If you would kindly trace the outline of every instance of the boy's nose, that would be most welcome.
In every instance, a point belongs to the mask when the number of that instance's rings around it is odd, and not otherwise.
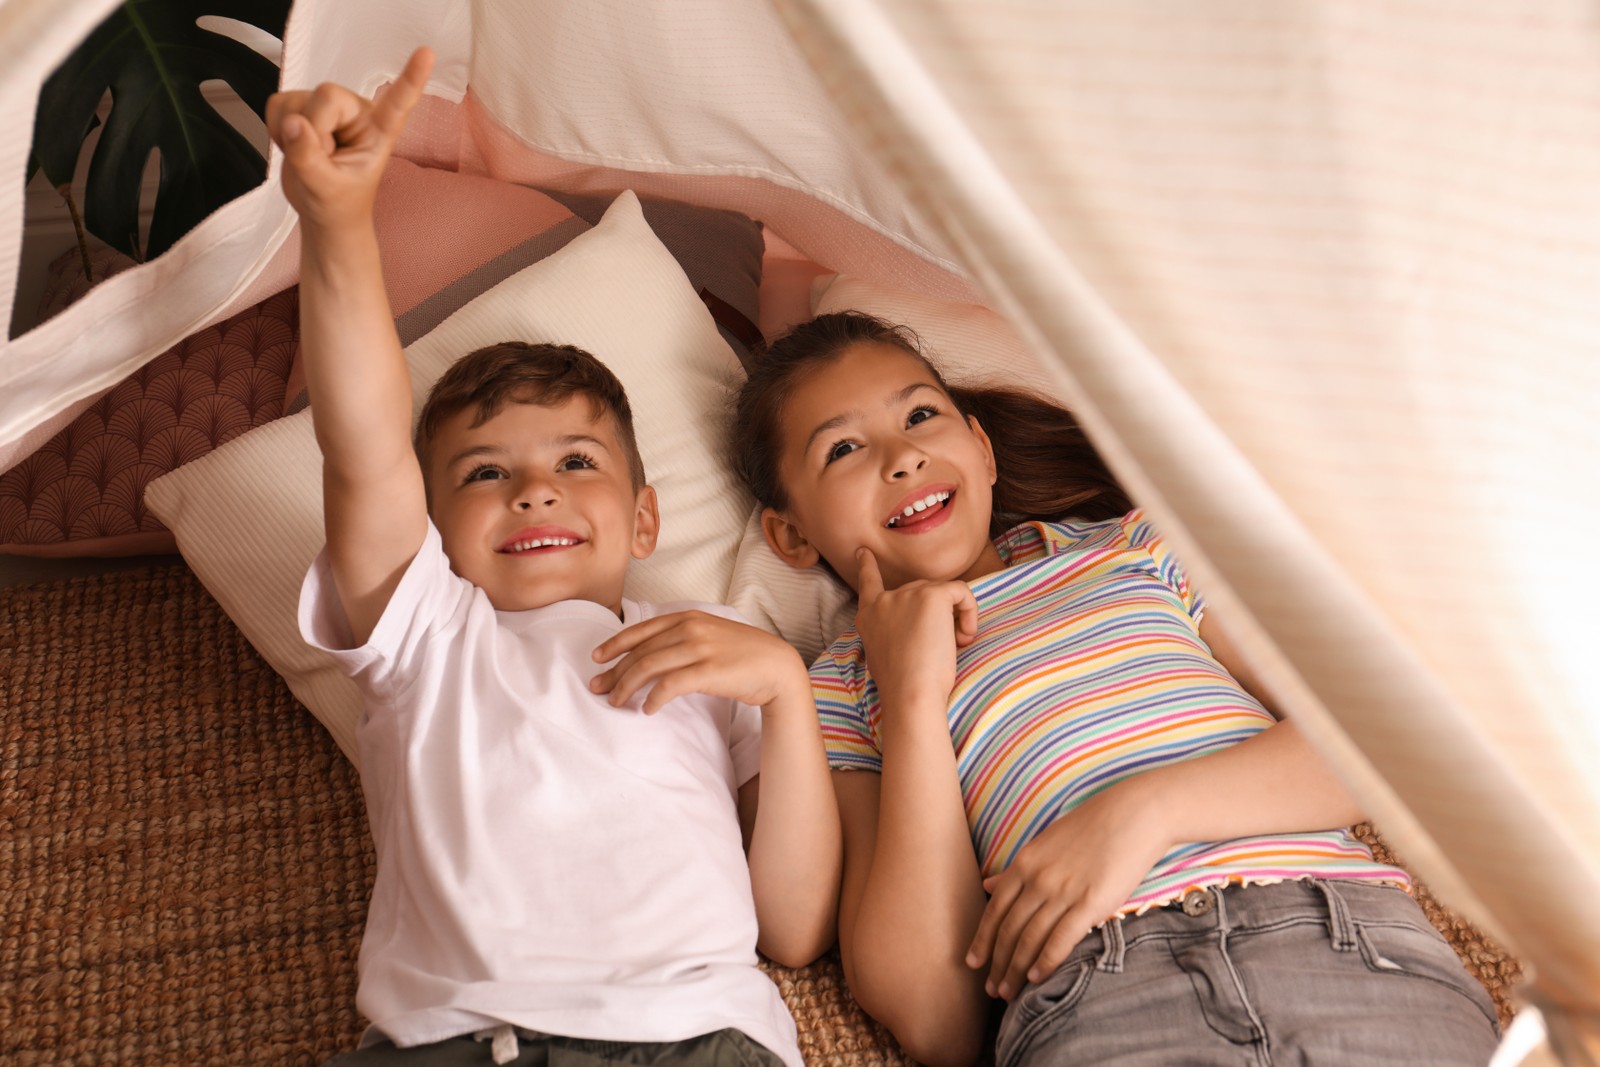
[[[530,478],[517,487],[515,507],[519,510],[528,511],[538,506],[552,506],[559,502],[559,494],[555,486],[542,478]]]

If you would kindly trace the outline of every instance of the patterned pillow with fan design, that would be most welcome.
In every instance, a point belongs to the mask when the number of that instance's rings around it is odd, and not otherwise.
[[[292,287],[183,340],[117,385],[53,438],[0,477],[0,552],[37,556],[107,556],[176,552],[173,536],[144,506],[144,489],[151,480],[280,415],[298,336],[298,289]]]

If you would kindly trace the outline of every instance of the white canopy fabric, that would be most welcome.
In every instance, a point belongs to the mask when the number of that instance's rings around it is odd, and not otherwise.
[[[285,39],[285,85],[337,81],[373,92],[419,42],[433,44],[441,61],[403,153],[420,161],[592,189],[632,187],[747,211],[829,266],[937,295],[984,299],[1019,326],[1126,483],[1178,542],[1219,614],[1410,864],[1446,902],[1502,939],[1530,970],[1524,991],[1551,1031],[1545,1062],[1600,1063],[1600,566],[1587,559],[1600,537],[1600,18],[1580,0],[1213,0],[776,0],[777,11],[741,0],[549,0],[536,6],[465,0],[300,0]],[[293,281],[294,221],[276,186],[268,183],[209,218],[164,258],[112,278],[45,326],[0,345],[0,469],[20,460],[94,396],[185,334]],[[4,0],[0,4],[0,203],[0,299],[15,291],[24,164],[38,84],[114,1]]]

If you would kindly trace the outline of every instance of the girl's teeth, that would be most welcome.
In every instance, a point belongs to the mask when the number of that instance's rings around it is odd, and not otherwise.
[[[891,518],[888,524],[891,527],[897,526],[901,518],[908,517],[948,500],[950,495],[948,492],[938,492],[930,494],[924,498],[904,507],[902,514]]]

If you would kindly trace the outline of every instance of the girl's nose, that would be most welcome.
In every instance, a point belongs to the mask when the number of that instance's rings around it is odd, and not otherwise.
[[[889,480],[900,480],[925,467],[929,458],[917,448],[910,446],[905,446],[895,453],[891,454],[888,466]]]

